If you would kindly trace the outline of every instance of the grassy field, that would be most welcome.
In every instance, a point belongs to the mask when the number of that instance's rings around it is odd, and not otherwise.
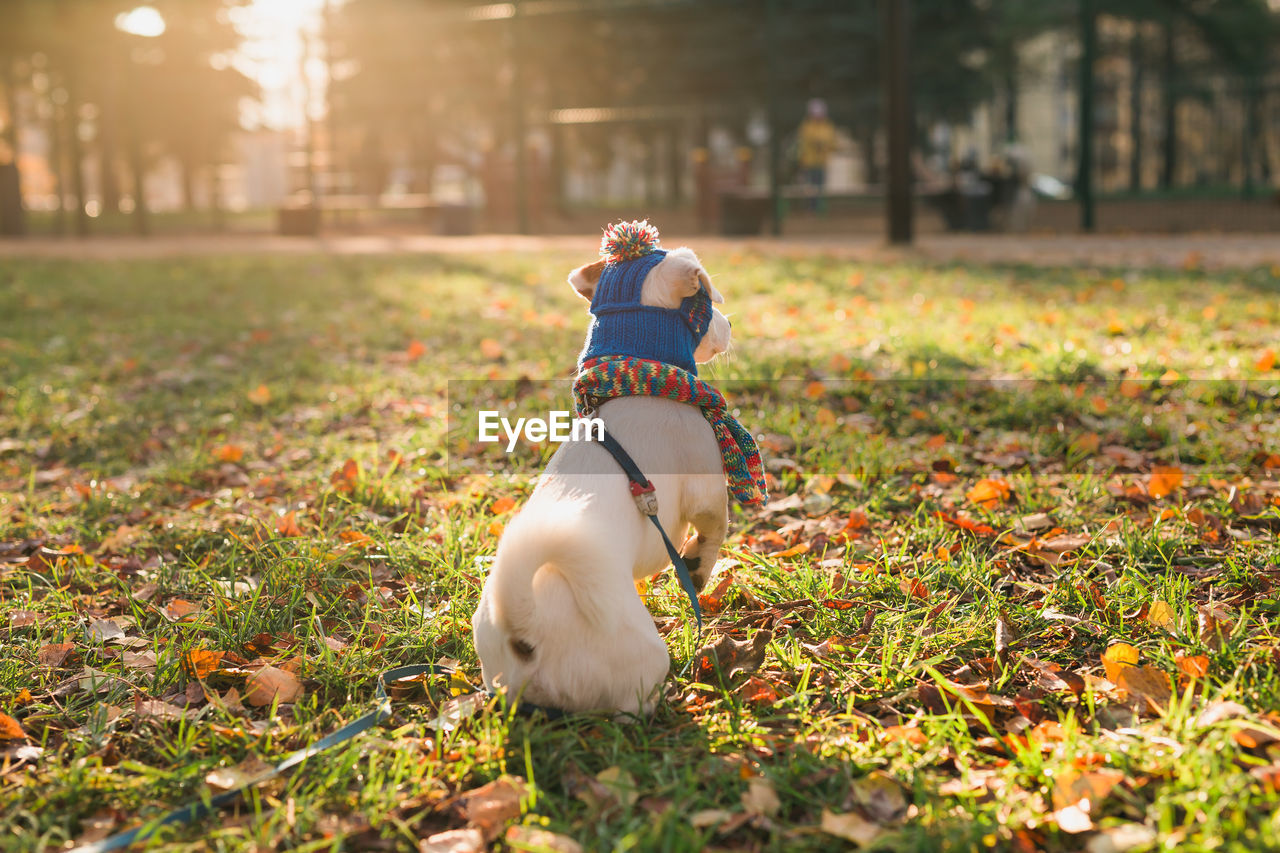
[[[1280,270],[1214,274],[895,266],[730,254],[703,258],[727,297],[738,348],[703,374],[722,384],[766,449],[773,503],[734,512],[723,563],[704,595],[709,627],[700,641],[669,571],[641,592],[669,640],[675,676],[654,719],[638,725],[585,716],[552,723],[459,702],[479,680],[468,620],[503,524],[519,507],[547,447],[510,456],[477,447],[457,425],[470,395],[538,401],[548,387],[565,392],[585,326],[585,311],[563,280],[583,256],[232,258],[126,262],[7,261],[0,269],[0,819],[0,850],[40,850],[94,839],[226,786],[370,710],[378,672],[399,664],[456,661],[456,676],[397,686],[394,721],[256,791],[238,810],[157,836],[156,849],[470,849],[493,838],[513,849],[590,850],[834,850],[845,844],[892,850],[1280,850],[1280,639],[1276,631],[1280,566]],[[699,646],[719,641],[737,666],[710,667]]]

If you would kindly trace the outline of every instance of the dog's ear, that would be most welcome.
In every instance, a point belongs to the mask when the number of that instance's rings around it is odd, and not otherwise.
[[[606,261],[602,259],[573,270],[568,277],[568,281],[576,292],[584,299],[591,300],[597,283],[606,265]]]
[[[701,286],[705,288],[710,298],[713,303],[719,304],[724,302],[723,296],[719,292],[712,283],[709,276],[704,269],[699,268],[697,272],[698,280]]]

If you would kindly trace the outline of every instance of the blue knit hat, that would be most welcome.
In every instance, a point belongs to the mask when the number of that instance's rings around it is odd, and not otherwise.
[[[671,364],[697,375],[694,351],[709,327],[712,314],[711,300],[704,287],[683,300],[678,309],[641,305],[641,292],[647,273],[668,254],[659,247],[658,231],[646,221],[615,224],[607,229],[602,240],[601,254],[607,262],[593,293],[590,310],[593,320],[578,362],[580,367],[587,359],[604,356],[629,356]]]

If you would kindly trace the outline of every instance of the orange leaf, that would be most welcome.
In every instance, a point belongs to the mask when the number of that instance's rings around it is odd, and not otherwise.
[[[1140,657],[1140,651],[1135,647],[1126,643],[1118,643],[1109,647],[1102,656],[1102,661],[1108,680],[1118,684],[1121,671],[1127,668],[1135,667]]]
[[[215,651],[200,649],[192,649],[183,656],[181,663],[183,671],[189,676],[201,680],[217,670],[225,653],[220,651]]]
[[[1147,485],[1148,494],[1154,499],[1160,499],[1175,491],[1183,481],[1183,472],[1181,468],[1170,466],[1154,466]]]
[[[247,397],[250,402],[260,406],[269,403],[272,398],[272,394],[269,388],[265,384],[261,384],[248,392]]]
[[[215,456],[220,462],[234,463],[238,462],[243,458],[244,450],[241,446],[234,444],[225,444],[215,449]]]
[[[804,541],[792,547],[775,553],[774,552],[773,557],[791,557],[806,554],[810,549],[810,545]]]
[[[200,609],[199,606],[189,601],[179,598],[172,601],[161,610],[161,614],[167,619],[174,622],[185,621]]]
[[[1254,366],[1257,371],[1262,372],[1266,372],[1271,370],[1277,365],[1277,355],[1274,350],[1268,349],[1259,357]]]
[[[349,458],[340,469],[334,472],[329,479],[338,492],[350,492],[359,479],[361,471],[359,463],[353,459]]]
[[[504,355],[504,349],[502,344],[495,340],[486,338],[481,341],[479,345],[481,353],[486,359],[493,360],[498,360]]]
[[[415,361],[427,353],[427,347],[421,341],[415,340],[410,343],[405,354],[409,361]]]
[[[816,399],[822,397],[826,391],[825,385],[820,381],[810,381],[806,386],[805,393],[809,399]]]
[[[974,503],[987,508],[991,508],[1000,503],[1007,501],[1011,497],[1012,489],[1008,482],[1003,479],[982,479],[966,493],[966,498]]]
[[[903,575],[900,578],[900,588],[904,595],[924,600],[928,600],[931,596],[928,587],[920,580]]]
[[[1200,678],[1206,676],[1211,662],[1206,655],[1188,655],[1180,652],[1175,658],[1176,665],[1180,671],[1190,678]]]
[[[26,740],[26,734],[17,720],[6,714],[0,712],[0,741],[9,740]]]
[[[290,511],[279,517],[276,527],[277,531],[281,536],[288,537],[299,537],[304,534],[296,519],[296,511]]]
[[[946,443],[946,436],[942,434],[936,434],[928,439],[924,445],[929,449],[935,450],[943,447]]]
[[[506,513],[515,507],[516,501],[511,496],[503,496],[494,501],[490,506],[490,512],[496,515]]]
[[[776,702],[779,698],[778,692],[770,685],[762,679],[753,675],[739,688],[743,699],[749,703],[757,705]]]

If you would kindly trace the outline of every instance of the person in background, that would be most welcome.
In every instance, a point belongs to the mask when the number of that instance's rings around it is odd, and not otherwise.
[[[823,212],[825,208],[824,194],[827,166],[836,142],[835,128],[828,116],[826,102],[815,97],[808,102],[806,117],[799,128],[798,137],[798,163],[805,185],[812,188],[813,194],[811,205],[814,212]]]

